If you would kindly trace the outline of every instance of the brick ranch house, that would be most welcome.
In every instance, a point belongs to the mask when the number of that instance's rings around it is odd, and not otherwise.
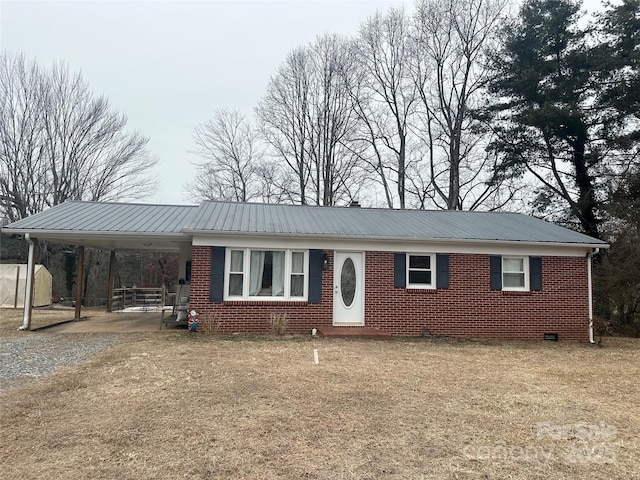
[[[314,328],[374,328],[396,335],[440,335],[481,338],[542,339],[550,334],[561,340],[592,341],[591,256],[607,246],[604,242],[530,216],[512,213],[400,210],[260,204],[205,201],[197,207],[116,203],[68,202],[4,227],[5,233],[108,250],[128,249],[180,252],[180,274],[190,288],[190,306],[204,314],[217,312],[222,332],[268,333],[271,313],[287,313],[289,332],[307,332]]]

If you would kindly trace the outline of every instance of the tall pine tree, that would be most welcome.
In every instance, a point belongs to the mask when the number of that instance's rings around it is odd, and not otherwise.
[[[597,107],[606,112],[603,128],[613,147],[632,154],[632,158],[638,156],[638,146],[640,142],[640,0],[624,0],[618,5],[608,4],[606,10],[597,16],[596,30],[598,43],[593,49],[593,56],[600,88],[597,99]]]
[[[505,28],[503,46],[495,55],[493,61],[496,77],[492,83],[493,103],[487,110],[497,135],[491,147],[501,154],[503,160],[498,167],[500,176],[528,176],[536,179],[539,186],[536,190],[535,206],[541,213],[554,215],[554,219],[577,223],[584,232],[595,237],[600,237],[596,189],[598,185],[595,179],[601,172],[604,163],[599,139],[594,135],[600,116],[591,108],[595,95],[595,85],[590,50],[587,45],[587,32],[579,27],[580,4],[570,0],[529,0],[524,3],[517,18]],[[558,213],[569,211],[569,215],[562,218]]]

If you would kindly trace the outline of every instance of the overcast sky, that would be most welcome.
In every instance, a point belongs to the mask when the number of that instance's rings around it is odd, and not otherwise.
[[[196,125],[207,120],[217,108],[232,108],[250,114],[263,94],[270,76],[293,48],[313,41],[316,36],[325,32],[352,34],[358,31],[359,24],[378,9],[385,11],[392,5],[412,6],[414,2],[357,0],[345,1],[236,1],[102,1],[2,1],[0,5],[1,48],[9,53],[22,53],[48,67],[55,60],[65,60],[72,70],[80,70],[94,92],[108,97],[111,105],[128,116],[128,127],[150,137],[149,150],[159,156],[160,189],[144,200],[151,203],[191,203],[183,185],[192,180],[195,174],[190,162],[197,158],[188,151],[193,150],[192,132]]]
[[[193,149],[192,133],[196,125],[209,119],[216,108],[231,108],[250,114],[263,94],[269,79],[290,50],[314,40],[316,36],[328,32],[355,34],[361,22],[377,10],[385,11],[392,5],[413,9],[414,1],[388,0],[243,1],[237,0],[179,1],[10,1],[0,0],[0,47],[11,54],[21,53],[45,66],[62,59],[75,71],[79,70],[94,92],[107,96],[113,108],[128,115],[128,127],[150,137],[149,149],[161,159],[157,170],[161,183],[159,189],[148,197],[147,202],[176,204],[193,203],[183,186],[196,175],[191,163],[197,158],[189,152]]]

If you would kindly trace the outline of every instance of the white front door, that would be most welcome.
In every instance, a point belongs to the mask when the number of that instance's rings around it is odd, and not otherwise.
[[[364,325],[364,252],[335,252],[334,263],[334,284],[333,307],[333,325]]]

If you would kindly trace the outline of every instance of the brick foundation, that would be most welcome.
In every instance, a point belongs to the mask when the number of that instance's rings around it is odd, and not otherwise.
[[[476,254],[450,254],[449,288],[434,290],[394,289],[393,252],[365,252],[365,326],[379,329],[395,335],[415,335],[428,334],[475,338],[516,339],[531,339],[542,340],[544,333],[557,333],[560,340],[588,341],[588,314],[587,259],[582,257],[543,257],[543,291],[507,292],[489,290],[489,256]],[[316,304],[301,302],[276,302],[238,301],[215,303],[209,301],[210,247],[193,246],[192,256],[191,304],[204,315],[210,312],[219,312],[221,316],[220,331],[225,332],[258,333],[270,333],[270,313],[288,313],[288,332],[308,332],[311,328],[332,325],[333,269],[333,252],[328,251],[329,267],[323,271],[322,303]]]

